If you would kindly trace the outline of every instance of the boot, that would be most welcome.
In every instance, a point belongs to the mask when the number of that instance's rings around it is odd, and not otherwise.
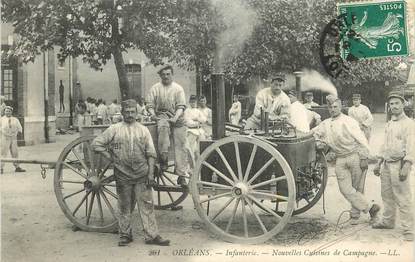
[[[380,210],[380,206],[376,204],[373,204],[369,211],[369,213],[371,220],[372,220],[376,219],[377,215],[378,214]]]
[[[15,172],[26,172],[26,170],[19,167],[16,167]]]
[[[151,245],[168,246],[170,245],[170,240],[166,239],[164,239],[160,236],[158,234],[155,238],[148,240],[145,241],[145,244]]]

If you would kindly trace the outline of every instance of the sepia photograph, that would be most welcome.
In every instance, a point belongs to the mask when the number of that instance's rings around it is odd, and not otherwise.
[[[415,172],[415,0],[36,0],[0,0],[1,10],[0,167],[0,262],[161,261],[200,262],[207,261],[320,261],[342,261],[414,262],[415,258],[414,232]]]

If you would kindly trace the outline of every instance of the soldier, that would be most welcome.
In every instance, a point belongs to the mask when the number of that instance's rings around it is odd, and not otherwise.
[[[264,88],[257,93],[256,98],[255,106],[253,115],[246,121],[245,129],[260,129],[261,108],[265,112],[269,112],[269,120],[272,121],[283,120],[281,119],[289,120],[289,108],[291,104],[289,97],[282,90],[283,87],[284,89],[286,77],[284,73],[279,73],[271,78],[271,87]]]
[[[290,111],[290,123],[299,131],[306,133],[310,131],[309,121],[308,116],[308,111],[303,104],[299,102],[297,98],[297,94],[295,90],[290,90],[288,93],[291,102]]]
[[[188,145],[189,143],[190,154],[192,158],[193,164],[196,162],[199,156],[199,141],[205,138],[205,132],[203,128],[202,129],[202,124],[206,122],[207,120],[205,116],[197,107],[197,98],[195,95],[191,95],[189,99],[189,105],[191,106],[185,109],[184,116],[186,122],[186,126],[188,127],[187,135]]]
[[[368,141],[370,140],[371,127],[373,123],[373,119],[372,115],[370,111],[366,106],[361,104],[361,95],[359,94],[353,94],[352,97],[353,102],[353,106],[348,109],[348,115],[358,121],[360,127],[364,133]]]
[[[241,114],[242,108],[241,104],[238,98],[238,95],[234,95],[233,98],[233,103],[229,111],[229,121],[234,125],[239,125],[239,123],[241,118]]]
[[[17,134],[22,132],[22,127],[18,119],[12,116],[13,108],[10,106],[5,106],[4,111],[5,115],[1,117],[0,121],[1,145],[1,156],[6,158],[9,150],[13,158],[18,158]],[[14,163],[15,168],[15,172],[26,172],[26,170],[20,168],[18,163]],[[4,171],[4,167],[5,163],[1,161],[1,168],[0,173],[2,174]]]
[[[139,212],[144,233],[145,243],[165,246],[169,245],[170,241],[162,239],[158,233],[157,223],[155,218],[151,185],[154,185],[154,163],[157,156],[149,129],[136,121],[136,101],[131,99],[122,102],[122,113],[124,118],[123,122],[112,125],[107,129],[93,141],[92,145],[95,151],[99,152],[107,158],[114,160],[114,170],[120,215],[119,218],[119,246],[124,246],[133,241],[132,235],[131,214],[135,207],[131,201],[137,201]]]
[[[381,183],[381,194],[384,206],[384,210],[382,220],[371,227],[376,229],[391,229],[395,227],[396,213],[398,208],[405,241],[413,241],[413,210],[412,195],[409,175],[415,156],[415,122],[406,116],[404,110],[404,97],[398,92],[391,92],[388,97],[388,101],[391,112],[391,120],[386,124],[384,141],[380,154],[380,160],[374,169],[375,175],[380,175]]]
[[[367,141],[356,120],[348,116],[341,113],[341,101],[337,98],[332,96],[328,98],[328,107],[331,118],[325,120],[312,130],[317,140],[327,144],[336,155],[335,171],[337,178],[340,191],[347,200],[351,203],[352,207],[350,215],[351,217],[351,224],[357,224],[360,216],[361,212],[365,213],[369,212],[371,218],[374,219],[380,208],[376,203],[370,207],[363,195],[364,181],[362,178],[362,169],[366,169],[368,164],[367,160],[369,153],[369,146]]]
[[[186,101],[183,87],[173,81],[173,67],[170,65],[164,65],[158,72],[162,82],[157,83],[150,88],[147,99],[147,111],[153,119],[158,119],[158,151],[160,159],[160,165],[162,170],[166,170],[168,166],[168,150],[171,144],[170,141],[170,135],[172,132],[174,143],[175,172],[178,177],[177,183],[183,186],[186,186],[186,181],[184,177],[187,176],[186,171],[188,165],[187,160],[188,155],[186,134],[187,128],[183,116],[184,111],[186,108]]]
[[[307,109],[311,109],[313,107],[319,106],[319,104],[318,104],[313,101],[314,97],[313,98],[313,93],[309,91],[305,93],[305,101],[304,105]]]
[[[206,105],[207,101],[205,96],[203,95],[202,94],[199,98],[198,108],[202,113],[204,116],[206,120],[203,124],[202,122],[202,127],[205,133],[206,138],[208,138],[210,139],[212,135],[212,110]]]

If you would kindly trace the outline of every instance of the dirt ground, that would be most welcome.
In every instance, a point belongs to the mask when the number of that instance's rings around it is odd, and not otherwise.
[[[39,165],[22,165],[28,172],[24,174],[14,174],[12,165],[7,163],[5,173],[0,177],[1,195],[1,261],[162,261],[211,261],[215,260],[226,261],[344,261],[413,261],[413,243],[404,242],[398,228],[391,230],[375,230],[371,229],[366,218],[362,218],[359,225],[353,226],[346,224],[336,228],[337,221],[341,212],[350,208],[339,192],[332,167],[329,172],[329,179],[325,194],[325,214],[322,200],[310,210],[291,219],[282,232],[265,243],[258,245],[247,245],[227,243],[210,233],[195,210],[190,195],[183,203],[184,209],[179,211],[156,211],[157,218],[162,236],[171,240],[172,245],[168,247],[160,247],[144,245],[139,227],[134,228],[135,240],[130,246],[121,248],[117,246],[117,234],[73,231],[71,222],[65,217],[57,203],[53,188],[53,170],[48,170],[46,179],[41,179]],[[20,147],[20,158],[56,160],[63,147],[78,136],[74,135],[58,135],[56,143],[24,147]],[[380,179],[372,175],[373,166],[371,164],[366,182],[366,197],[380,203]],[[376,121],[371,144],[375,150],[379,147],[385,121],[384,115],[376,115]]]

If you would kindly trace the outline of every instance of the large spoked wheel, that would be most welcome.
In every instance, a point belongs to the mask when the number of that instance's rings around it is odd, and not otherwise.
[[[195,207],[199,215],[211,231],[226,241],[240,243],[261,243],[271,238],[283,229],[288,222],[294,209],[296,192],[293,174],[288,164],[281,154],[267,141],[247,136],[232,136],[220,140],[212,144],[203,151],[195,167],[195,171],[191,183],[191,191]],[[277,201],[283,201],[287,203],[283,215],[278,214],[273,210]]]
[[[185,200],[188,195],[189,191],[188,187],[189,181],[189,176],[182,177],[183,178],[187,186],[179,185],[178,182],[179,176],[175,174],[174,169],[174,165],[172,161],[168,166],[167,170],[163,171],[157,166],[155,169],[155,178],[157,185],[153,186],[154,192],[153,194],[154,198],[154,209],[162,210],[170,208],[174,210],[181,203]]]
[[[328,173],[327,162],[325,156],[323,152],[317,151],[316,161],[311,163],[310,176],[309,178],[312,184],[311,189],[307,192],[305,192],[302,196],[298,196],[295,211],[294,209],[293,215],[300,214],[305,212],[314,206],[320,199],[323,194],[327,184],[328,177]]]
[[[116,214],[117,200],[114,177],[112,170],[112,163],[92,150],[91,145],[94,136],[85,136],[77,139],[70,143],[63,151],[60,155],[55,168],[54,179],[54,190],[58,203],[66,217],[76,226],[82,230],[86,231],[105,232],[113,232],[117,227],[117,218]]]

